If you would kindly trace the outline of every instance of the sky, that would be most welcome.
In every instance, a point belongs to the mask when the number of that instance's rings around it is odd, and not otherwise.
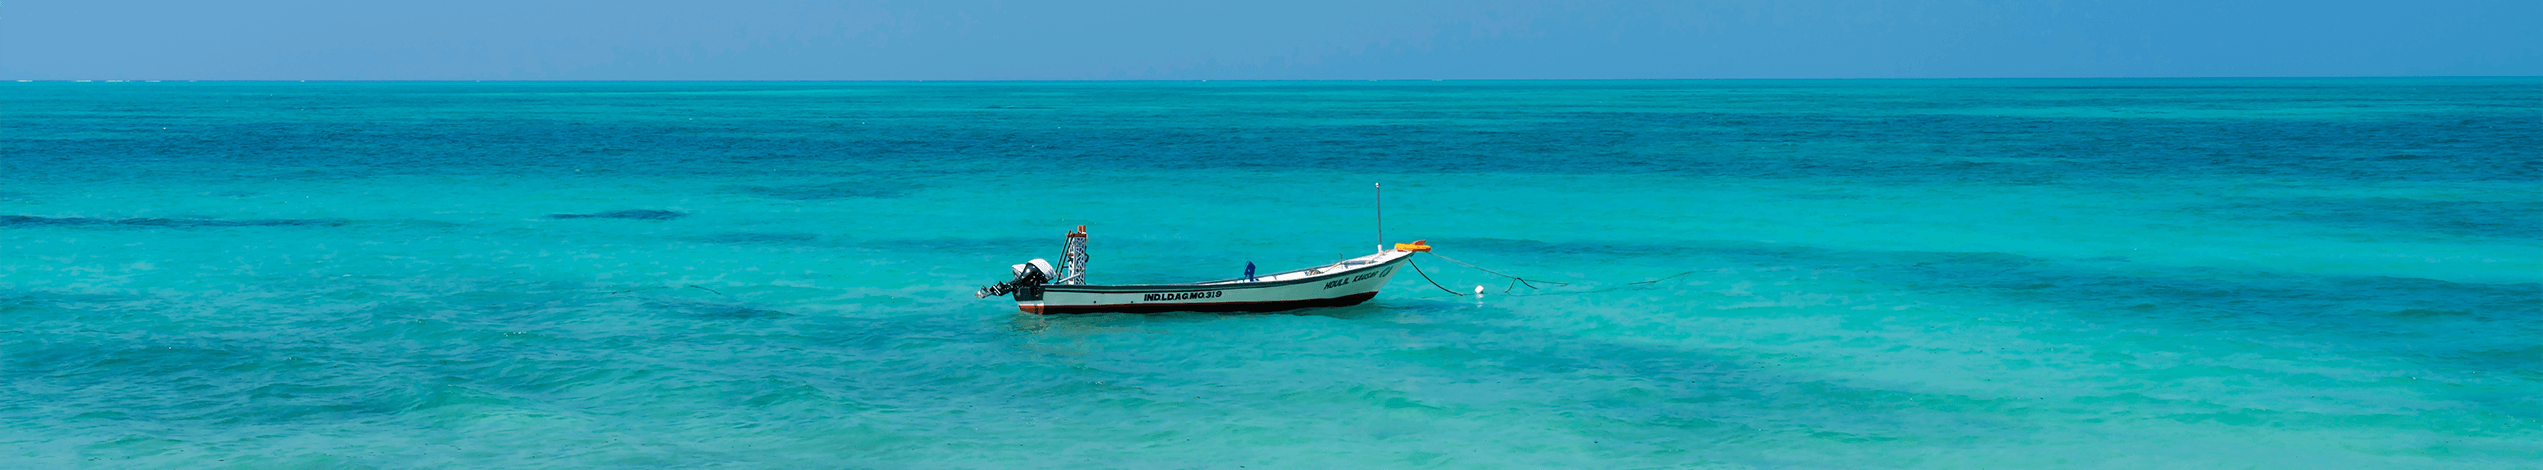
[[[1529,1],[1507,0],[1065,1],[598,1],[0,0],[0,80],[840,80],[1571,79],[2467,76],[2543,76],[2543,0],[2293,1],[1829,0]]]

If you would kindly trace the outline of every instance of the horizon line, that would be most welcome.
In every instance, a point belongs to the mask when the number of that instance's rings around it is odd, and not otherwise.
[[[2355,76],[2200,76],[2010,77],[1752,77],[1730,78],[1426,78],[1352,79],[1348,78],[1310,79],[165,79],[0,79],[0,83],[101,83],[234,82],[265,83],[346,82],[374,83],[407,82],[456,83],[494,82],[509,83],[723,83],[747,82],[770,83],[1010,83],[1033,82],[1320,82],[1559,82],[1622,81],[1738,81],[1805,80],[1849,81],[1897,80],[1932,81],[1955,80],[2187,80],[2212,79],[2381,79],[2448,78],[2543,79],[2543,75],[2359,75]]]

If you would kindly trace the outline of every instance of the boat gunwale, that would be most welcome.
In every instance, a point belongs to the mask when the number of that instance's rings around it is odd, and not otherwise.
[[[1384,261],[1376,261],[1360,266],[1341,269],[1292,280],[1261,282],[1244,282],[1240,279],[1233,279],[1171,284],[1120,284],[1116,285],[1068,284],[1048,284],[1041,286],[1045,292],[1179,292],[1280,287],[1325,280],[1338,276],[1396,264],[1409,260],[1411,252],[1403,252],[1404,256]],[[1313,267],[1272,274],[1272,276],[1315,269]],[[1389,252],[1372,256],[1382,256],[1395,253]]]

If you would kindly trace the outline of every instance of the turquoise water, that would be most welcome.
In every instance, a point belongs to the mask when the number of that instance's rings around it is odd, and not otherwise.
[[[0,467],[1461,468],[2537,468],[2543,452],[2543,79],[1069,83],[0,83]],[[1088,225],[1097,283],[1175,282],[1302,267],[1375,248],[1371,183],[1384,183],[1386,241],[1430,240],[1442,255],[1510,274],[1571,283],[1534,289],[1431,257],[1416,258],[1432,280],[1486,297],[1457,297],[1407,275],[1364,306],[1257,315],[1019,315],[1009,301],[968,296],[1026,258],[1057,258],[1063,232]]]

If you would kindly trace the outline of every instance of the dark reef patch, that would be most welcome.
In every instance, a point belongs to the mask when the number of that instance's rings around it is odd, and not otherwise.
[[[860,198],[895,198],[904,196],[911,192],[910,188],[900,185],[857,182],[839,182],[834,183],[780,186],[736,186],[728,188],[734,191],[765,197],[790,200],[822,200]]]
[[[764,233],[740,232],[716,234],[697,238],[696,240],[711,243],[742,244],[792,244],[813,242],[819,239],[819,235],[796,233]]]
[[[711,302],[681,301],[658,301],[644,303],[646,307],[679,313],[700,318],[741,320],[792,316],[786,312],[753,308],[736,304]]]
[[[2240,200],[2202,206],[2196,208],[2242,219],[2295,221],[2340,228],[2372,231],[2405,230],[2456,235],[2530,240],[2543,236],[2543,202],[2427,200],[2384,198],[2286,198]]]
[[[679,212],[656,210],[621,210],[587,214],[553,214],[547,217],[554,219],[571,219],[594,218],[644,220],[668,220],[681,218],[687,215]]]
[[[77,217],[63,218],[11,215],[0,215],[0,227],[41,226],[122,226],[187,228],[192,227],[251,227],[274,226],[340,226],[348,223],[342,220],[324,219],[262,219],[240,220],[195,219],[134,218],[126,219],[104,219]]]

